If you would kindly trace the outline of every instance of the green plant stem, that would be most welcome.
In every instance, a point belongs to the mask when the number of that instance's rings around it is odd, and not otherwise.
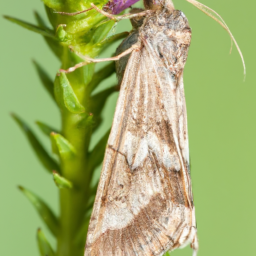
[[[41,229],[37,233],[39,251],[41,256],[82,256],[84,252],[84,245],[94,198],[96,191],[96,185],[92,183],[93,172],[101,163],[106,144],[107,132],[102,138],[98,138],[98,143],[89,153],[89,147],[92,134],[99,126],[102,120],[101,114],[108,97],[116,90],[115,85],[97,93],[93,93],[101,81],[113,74],[115,68],[113,63],[108,64],[94,75],[95,63],[80,68],[69,74],[58,72],[54,81],[37,62],[34,62],[41,81],[53,100],[58,104],[61,116],[61,130],[53,128],[41,122],[37,122],[38,127],[52,141],[52,152],[58,155],[59,162],[55,161],[46,150],[26,123],[16,115],[12,115],[25,134],[40,161],[52,176],[59,190],[59,216],[57,217],[47,204],[33,193],[26,189],[19,187],[34,206],[45,223],[57,240],[57,248],[52,247]],[[108,0],[43,0],[52,29],[48,27],[40,15],[36,13],[37,26],[8,16],[4,18],[31,31],[41,34],[50,48],[61,62],[60,69],[67,69],[82,61],[81,56],[96,57],[113,42],[126,37],[128,33],[113,34],[114,21],[108,19],[94,10],[77,16],[68,16],[56,14],[56,10],[70,13],[76,11],[90,8],[92,2],[101,8],[106,4]]]
[[[79,130],[75,128],[77,115],[75,114],[64,114],[62,117],[62,132],[67,140],[72,143],[77,152],[76,158],[68,164],[63,165],[62,169],[64,176],[71,180],[75,184],[75,188],[71,190],[60,190],[60,208],[61,212],[60,219],[61,230],[60,235],[58,238],[58,244],[57,255],[61,256],[82,255],[78,248],[72,243],[72,241],[76,235],[79,228],[83,222],[84,215],[87,202],[88,199],[86,195],[88,195],[87,191],[89,186],[89,182],[87,178],[87,172],[86,172],[88,141],[87,141],[90,137],[90,131],[84,132],[84,130]]]

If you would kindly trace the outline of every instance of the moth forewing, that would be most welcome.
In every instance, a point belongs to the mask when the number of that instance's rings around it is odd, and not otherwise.
[[[186,109],[183,82],[183,69],[187,58],[188,50],[190,44],[191,32],[186,18],[182,12],[174,10],[169,1],[160,4],[154,13],[146,17],[141,27],[131,35],[139,49],[133,50],[126,65],[126,60],[119,66],[121,71],[126,66],[122,81],[113,123],[107,146],[101,175],[88,232],[85,254],[87,256],[106,255],[110,256],[125,255],[163,255],[166,251],[175,249],[191,243],[195,256],[198,248],[194,208],[191,189],[191,180],[189,170],[189,159]],[[153,6],[149,2],[147,6]]]

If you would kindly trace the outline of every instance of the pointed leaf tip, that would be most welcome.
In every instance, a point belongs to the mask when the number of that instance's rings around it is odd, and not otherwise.
[[[37,231],[36,237],[37,235],[37,240],[39,251],[41,256],[55,256],[55,254],[50,244],[46,238],[44,234],[40,228],[38,228]]]
[[[90,128],[94,127],[95,122],[94,121],[94,115],[91,113],[87,114],[84,114],[80,121],[77,123],[77,127],[78,129],[82,129],[86,127],[86,129],[90,129]]]
[[[35,208],[40,216],[47,226],[54,236],[57,236],[59,232],[59,222],[56,216],[55,215],[45,202],[32,192],[28,190],[23,187],[19,186],[19,188],[22,192],[32,204]]]
[[[76,154],[76,153],[75,149],[71,143],[61,135],[53,132],[51,134],[52,146],[53,152],[59,154],[62,160],[73,158]]]
[[[44,20],[37,11],[34,11],[34,15],[37,22],[37,25],[42,28],[48,31],[52,32],[52,31],[46,24]]]
[[[32,24],[18,19],[13,17],[7,16],[5,14],[4,18],[25,28],[31,31],[41,34],[43,36],[45,36],[53,39],[57,41],[58,40],[54,34],[54,33],[47,30],[39,27]]]
[[[19,185],[18,188],[19,190],[23,191],[24,188],[23,187]]]
[[[11,113],[11,115],[23,131],[25,134],[30,144],[37,156],[40,161],[45,168],[46,168],[51,174],[52,170],[56,170],[60,171],[59,165],[56,163],[54,159],[50,157],[50,156],[39,141],[27,124],[20,118],[15,114],[13,113]]]
[[[58,133],[60,132],[57,132],[57,129],[53,128],[42,122],[38,121],[36,121],[36,123],[39,128],[45,135],[50,136],[51,133],[53,132]]]
[[[76,95],[73,90],[72,86],[71,86],[67,77],[65,73],[64,72],[60,72],[56,77],[54,85],[54,90],[56,99],[58,103],[61,108],[65,108],[72,113],[76,113],[77,114],[85,112],[85,108],[81,105]]]
[[[65,188],[69,189],[73,188],[73,186],[72,182],[65,178],[61,176],[58,172],[54,171],[53,172],[53,177],[54,181],[58,188],[63,189],[61,188]]]
[[[37,72],[40,79],[44,87],[48,92],[55,102],[54,89],[54,85],[53,81],[39,63],[34,60],[32,60]]]

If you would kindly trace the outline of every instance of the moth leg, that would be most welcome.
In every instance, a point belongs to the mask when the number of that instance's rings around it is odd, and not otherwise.
[[[118,55],[114,57],[108,58],[94,59],[87,57],[85,57],[85,61],[83,62],[81,62],[72,67],[71,67],[66,70],[60,69],[60,72],[68,73],[72,72],[78,68],[82,67],[91,63],[96,63],[108,61],[114,61],[118,60],[123,57],[129,54],[133,51],[141,48],[140,47],[138,44],[135,44],[130,47],[130,48]]]
[[[85,10],[72,13],[62,12],[55,12],[53,13],[64,15],[73,16],[81,14],[91,10],[94,9],[98,12],[110,19],[111,19],[117,22],[118,21],[125,19],[130,19],[132,18],[145,16],[153,12],[152,10],[147,10],[137,13],[130,14],[132,13],[130,13],[118,16],[119,15],[113,15],[100,9],[92,3],[91,4],[91,8]]]
[[[100,9],[92,3],[91,4],[92,8],[93,8],[100,13],[105,16],[117,22],[124,19],[132,19],[132,18],[145,16],[152,13],[153,12],[155,11],[151,10],[147,10],[137,13],[130,13],[118,16],[119,15],[113,15]]]

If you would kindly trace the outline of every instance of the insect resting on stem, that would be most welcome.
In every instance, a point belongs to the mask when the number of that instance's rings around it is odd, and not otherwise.
[[[101,10],[92,3],[92,8],[109,18],[118,21],[126,18],[133,19],[134,29],[117,50],[118,55],[112,58],[98,59],[93,59],[85,57],[85,61],[60,72],[71,72],[78,68],[93,62],[112,61],[117,61],[117,74],[121,86],[112,127],[107,145],[100,179],[87,236],[85,256],[106,255],[110,256],[127,255],[154,255],[159,256],[170,250],[183,247],[190,243],[194,256],[196,256],[198,249],[198,244],[194,202],[193,200],[190,171],[186,107],[183,80],[183,71],[187,59],[191,38],[191,31],[187,19],[183,13],[175,9],[171,0],[144,0],[145,11],[136,10],[132,13],[117,16]],[[227,31],[234,42],[242,59],[245,74],[245,67],[242,54],[232,34],[223,19],[214,11],[208,7],[194,0],[187,0],[219,23]]]

